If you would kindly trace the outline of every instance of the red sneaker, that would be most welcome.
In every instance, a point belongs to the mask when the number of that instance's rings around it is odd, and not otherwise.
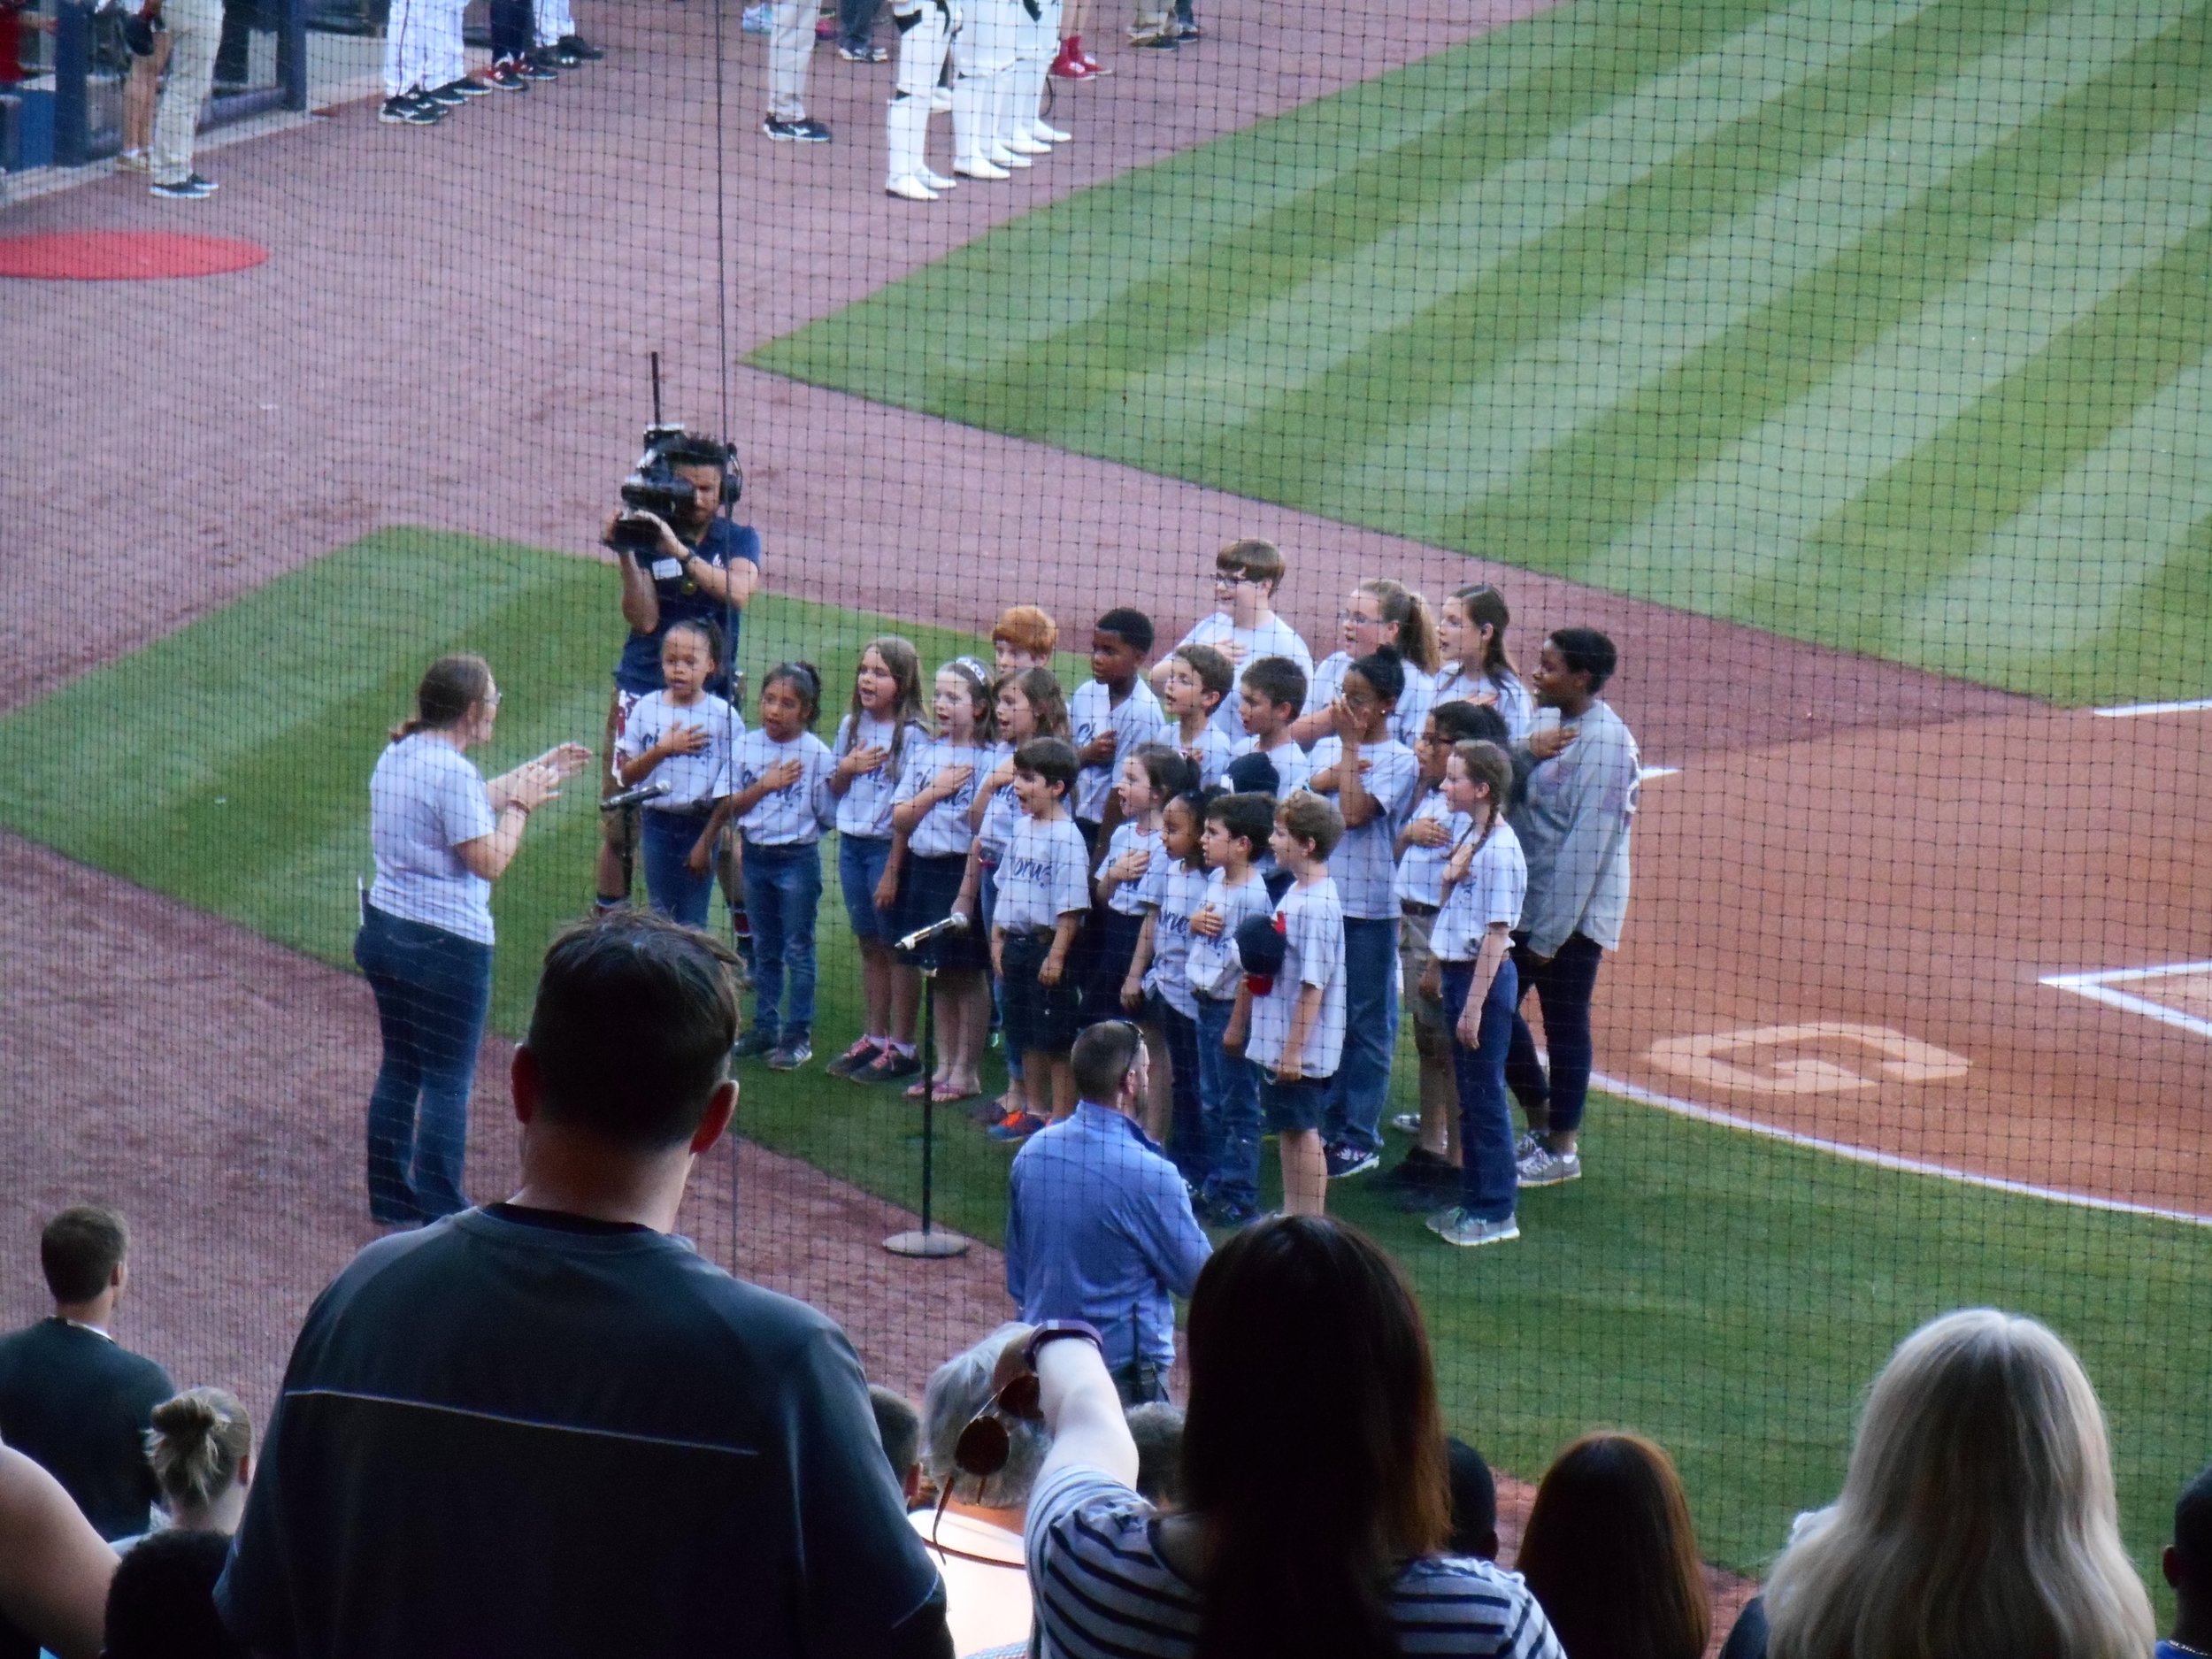
[[[1095,73],[1079,58],[1068,51],[1064,45],[1063,50],[1050,65],[1048,73],[1055,78],[1079,81],[1093,78]]]

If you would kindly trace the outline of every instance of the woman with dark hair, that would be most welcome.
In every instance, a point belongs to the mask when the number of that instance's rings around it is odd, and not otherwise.
[[[1442,1551],[1451,1529],[1445,1446],[1425,1327],[1408,1282],[1392,1260],[1359,1232],[1325,1217],[1283,1217],[1242,1229],[1214,1256],[1199,1278],[1189,1310],[1191,1380],[1182,1455],[1183,1509],[1162,1518],[1133,1492],[1137,1454],[1094,1333],[1072,1321],[1046,1324],[1001,1359],[1002,1384],[1035,1370],[1052,1448],[1031,1497],[1026,1554],[1046,1653],[1128,1653],[1202,1659],[1386,1659],[1414,1636],[1425,1654],[1561,1659],[1543,1611],[1515,1575]]]
[[[1543,1608],[1570,1659],[1700,1659],[1710,1633],[1710,1607],[1686,1498],[1671,1461],[1662,1447],[1636,1434],[1601,1432],[1584,1435],[1558,1456],[1539,1486],[1516,1564]]]
[[[368,1110],[367,1162],[371,1215],[379,1223],[412,1225],[468,1208],[461,1186],[470,1089],[490,996],[494,932],[488,894],[518,850],[530,815],[591,759],[588,749],[565,743],[486,783],[465,751],[490,741],[501,695],[482,657],[454,655],[432,664],[417,689],[415,715],[393,731],[371,779],[373,842],[377,875],[364,901],[354,956],[375,994],[384,1054]]]

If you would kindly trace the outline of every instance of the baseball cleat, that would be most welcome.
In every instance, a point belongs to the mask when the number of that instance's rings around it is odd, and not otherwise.
[[[979,180],[1001,180],[1011,176],[1009,171],[995,165],[987,157],[976,157],[963,161],[955,161],[954,173],[957,175]]]
[[[917,202],[933,202],[940,199],[936,192],[916,175],[910,174],[889,181],[886,188],[887,195],[902,199]]]

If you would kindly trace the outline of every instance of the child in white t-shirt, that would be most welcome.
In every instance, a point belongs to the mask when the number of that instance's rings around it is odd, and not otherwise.
[[[1198,1101],[1207,1169],[1194,1202],[1202,1219],[1219,1225],[1240,1225],[1257,1215],[1257,1174],[1262,1131],[1256,1071],[1251,1064],[1228,1051],[1225,1041],[1243,979],[1234,944],[1237,928],[1249,918],[1271,916],[1275,902],[1256,866],[1273,827],[1274,803],[1267,795],[1238,794],[1215,797],[1206,803],[1200,849],[1210,872],[1191,923],[1185,971],[1194,1004],[1198,1053]]]
[[[810,1058],[817,972],[815,929],[822,882],[819,840],[835,814],[827,780],[835,764],[828,748],[811,729],[818,716],[822,685],[818,672],[808,662],[779,663],[764,678],[757,708],[760,725],[738,741],[720,787],[721,796],[689,858],[694,874],[704,876],[715,840],[726,822],[735,819],[742,837],[744,885],[755,944],[754,1010],[752,1025],[733,1048],[739,1058],[765,1054],[771,1069],[794,1071]]]
[[[1235,746],[1234,754],[1262,753],[1273,764],[1279,779],[1278,799],[1285,799],[1306,784],[1312,770],[1309,757],[1291,731],[1308,696],[1308,675],[1296,663],[1285,657],[1262,657],[1246,666],[1239,682],[1238,721],[1245,735]]]
[[[1154,625],[1143,612],[1120,606],[1103,613],[1094,625],[1091,659],[1093,679],[1077,688],[1070,701],[1069,715],[1080,765],[1071,810],[1094,858],[1119,818],[1114,786],[1120,774],[1120,761],[1141,744],[1167,741],[1169,725],[1142,671],[1155,642]]]
[[[1175,725],[1171,743],[1196,770],[1201,787],[1210,787],[1218,784],[1235,749],[1233,741],[1214,718],[1233,686],[1233,670],[1226,656],[1211,646],[1179,646],[1165,661],[1159,695],[1164,713]]]
[[[1329,856],[1342,833],[1342,820],[1333,803],[1303,791],[1278,808],[1271,844],[1277,861],[1294,880],[1274,910],[1272,930],[1282,938],[1282,962],[1263,989],[1256,991],[1248,977],[1225,1041],[1261,1071],[1260,1100],[1265,1122],[1279,1136],[1286,1214],[1323,1214],[1328,1176],[1320,1129],[1327,1111],[1328,1087],[1342,1056],[1346,1033],[1346,964],[1343,911],[1327,867]]]
[[[1122,988],[1123,1004],[1133,1013],[1148,1012],[1162,1032],[1171,1070],[1165,1150],[1194,1190],[1207,1173],[1208,1158],[1199,1093],[1200,1064],[1196,1005],[1187,972],[1191,919],[1204,895],[1208,876],[1200,844],[1203,793],[1189,789],[1171,799],[1161,810],[1160,849],[1138,887],[1146,914],[1139,942]]]
[[[1487,584],[1475,584],[1455,590],[1440,607],[1438,624],[1440,647],[1444,659],[1436,677],[1433,706],[1459,699],[1497,709],[1505,724],[1509,743],[1525,741],[1535,713],[1532,697],[1508,654],[1505,639],[1510,615],[1502,594]]]
[[[1059,738],[1044,737],[1025,743],[1015,752],[1014,787],[1021,810],[997,870],[998,894],[991,934],[993,968],[1003,984],[1005,1043],[1025,1055],[1024,1090],[1035,1105],[1049,1098],[1053,1121],[1069,1117],[1076,1104],[1070,1056],[1077,1028],[1079,992],[1072,971],[1071,953],[1090,907],[1084,841],[1065,810],[1079,764],[1073,747]],[[1044,1125],[1041,1114],[1026,1110],[992,1127],[993,1139],[1018,1141]]]
[[[1469,819],[1443,870],[1444,901],[1431,934],[1436,979],[1452,1029],[1462,1170],[1457,1202],[1429,1217],[1428,1226],[1448,1243],[1464,1248],[1517,1239],[1516,1148],[1504,1071],[1519,990],[1510,935],[1519,921],[1528,884],[1526,862],[1517,838],[1502,814],[1514,776],[1506,752],[1490,742],[1465,741],[1455,744],[1447,763],[1444,792],[1448,806]]]
[[[1271,609],[1286,572],[1285,559],[1276,545],[1260,539],[1244,539],[1226,546],[1217,554],[1212,580],[1215,610],[1192,627],[1180,644],[1210,646],[1223,652],[1235,672],[1265,657],[1280,657],[1295,663],[1302,674],[1310,675],[1315,662],[1303,639]],[[1213,716],[1216,726],[1233,742],[1244,736],[1233,700],[1225,696]]]
[[[1094,895],[1097,907],[1087,952],[1087,975],[1080,1023],[1086,1026],[1123,1016],[1125,986],[1143,927],[1145,912],[1140,885],[1154,863],[1166,857],[1160,846],[1160,816],[1165,803],[1192,785],[1194,770],[1183,757],[1164,745],[1147,744],[1125,756],[1117,795],[1121,818],[1094,871]],[[1171,1084],[1164,1033],[1157,1020],[1139,1013],[1151,1060],[1145,1128],[1156,1140],[1164,1139]]]
[[[617,745],[615,765],[624,789],[649,783],[666,786],[667,793],[643,803],[640,823],[640,845],[649,904],[656,911],[689,926],[705,927],[713,886],[710,872],[694,875],[687,859],[715,804],[716,790],[745,724],[731,703],[703,688],[718,670],[719,644],[715,629],[706,623],[685,620],[670,625],[661,644],[664,690],[646,695],[632,709]]]
[[[1409,748],[1418,736],[1434,694],[1434,675],[1440,664],[1434,617],[1422,595],[1387,578],[1363,580],[1352,591],[1340,620],[1342,647],[1317,665],[1311,677],[1304,712],[1292,728],[1298,741],[1310,746],[1330,733],[1329,706],[1340,695],[1344,675],[1354,661],[1387,647],[1398,654],[1405,672],[1405,683],[1394,710],[1391,733]]]

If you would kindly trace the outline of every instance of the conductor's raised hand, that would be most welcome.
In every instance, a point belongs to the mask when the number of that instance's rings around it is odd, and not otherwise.
[[[583,744],[572,741],[558,744],[544,752],[532,764],[549,769],[559,781],[583,772],[593,758],[592,751]]]
[[[511,778],[507,796],[510,804],[519,806],[526,811],[532,810],[557,796],[561,776],[551,766],[532,761],[517,769]]]

